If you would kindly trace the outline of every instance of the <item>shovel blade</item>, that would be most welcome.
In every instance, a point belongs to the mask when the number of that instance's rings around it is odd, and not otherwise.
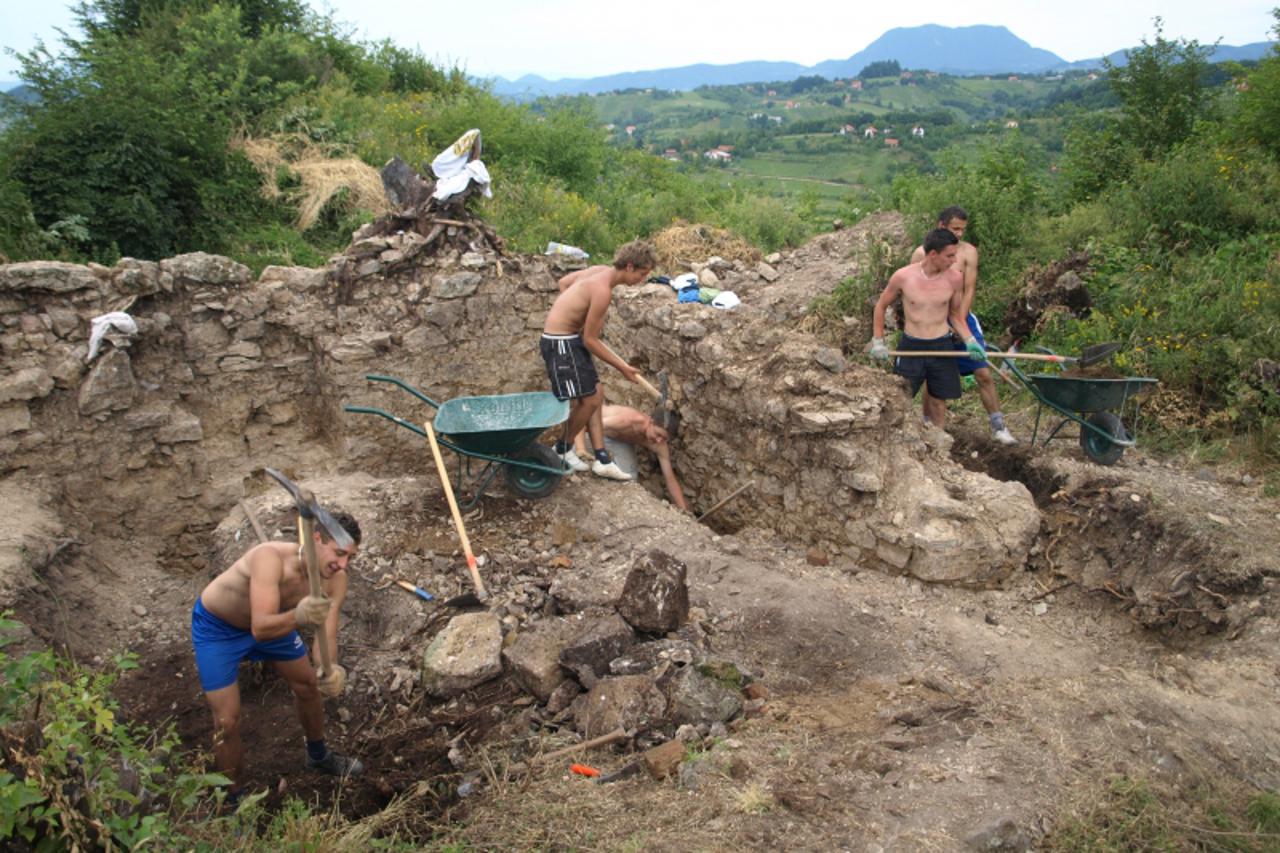
[[[1107,360],[1124,346],[1122,342],[1109,342],[1087,346],[1083,349],[1077,361],[1078,366],[1085,367]]]

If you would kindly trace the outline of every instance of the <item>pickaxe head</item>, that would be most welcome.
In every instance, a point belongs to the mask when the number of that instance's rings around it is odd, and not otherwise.
[[[311,491],[300,487],[279,471],[266,467],[264,471],[274,479],[291,494],[301,518],[318,522],[339,548],[346,549],[354,547],[355,543],[353,539],[336,519],[320,505]]]

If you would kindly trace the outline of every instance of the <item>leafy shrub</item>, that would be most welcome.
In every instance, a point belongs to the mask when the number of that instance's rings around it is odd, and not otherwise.
[[[1261,195],[1254,196],[1258,179],[1267,180],[1265,173],[1275,169],[1262,161],[1250,161],[1246,152],[1218,147],[1207,150],[1195,141],[1176,149],[1165,158],[1140,164],[1128,182],[1108,196],[1113,205],[1112,214],[1125,242],[1133,245],[1149,239],[1164,249],[1211,248],[1221,242],[1250,233],[1262,225],[1272,201]]]
[[[3,649],[13,642],[7,635],[17,624],[0,616],[0,729],[4,730],[6,747],[0,755],[0,842],[20,839],[41,849],[133,848],[145,842],[167,838],[174,832],[174,819],[187,815],[228,779],[174,761],[178,739],[172,728],[156,733],[121,721],[110,689],[120,673],[135,666],[131,656],[116,657],[113,670],[95,673],[58,660],[45,651],[12,658]]]

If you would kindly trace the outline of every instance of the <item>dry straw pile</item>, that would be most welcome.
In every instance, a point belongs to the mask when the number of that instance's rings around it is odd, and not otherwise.
[[[728,261],[740,261],[754,264],[761,260],[761,252],[741,237],[727,230],[706,225],[679,222],[655,235],[652,240],[658,257],[658,268],[670,272],[686,271],[694,263],[702,263],[716,255]]]
[[[355,158],[338,158],[321,148],[293,138],[247,138],[236,143],[236,147],[246,156],[262,175],[261,193],[268,199],[278,199],[282,194],[277,180],[282,167],[298,178],[299,187],[289,192],[288,199],[297,209],[296,228],[304,232],[314,225],[327,205],[337,198],[344,212],[367,210],[376,216],[388,211],[388,206],[380,175],[377,170]]]

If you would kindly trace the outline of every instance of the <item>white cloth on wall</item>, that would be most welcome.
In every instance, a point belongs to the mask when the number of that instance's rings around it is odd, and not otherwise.
[[[479,158],[481,147],[481,130],[472,128],[447,148],[439,153],[432,162],[432,170],[438,182],[432,196],[441,202],[465,190],[473,180],[478,184],[486,198],[492,198],[491,179],[486,166]],[[473,149],[476,159],[472,159]]]
[[[91,361],[95,358],[101,343],[108,330],[113,328],[129,336],[137,334],[138,329],[135,320],[125,312],[115,311],[91,319],[91,333],[86,361]]]

